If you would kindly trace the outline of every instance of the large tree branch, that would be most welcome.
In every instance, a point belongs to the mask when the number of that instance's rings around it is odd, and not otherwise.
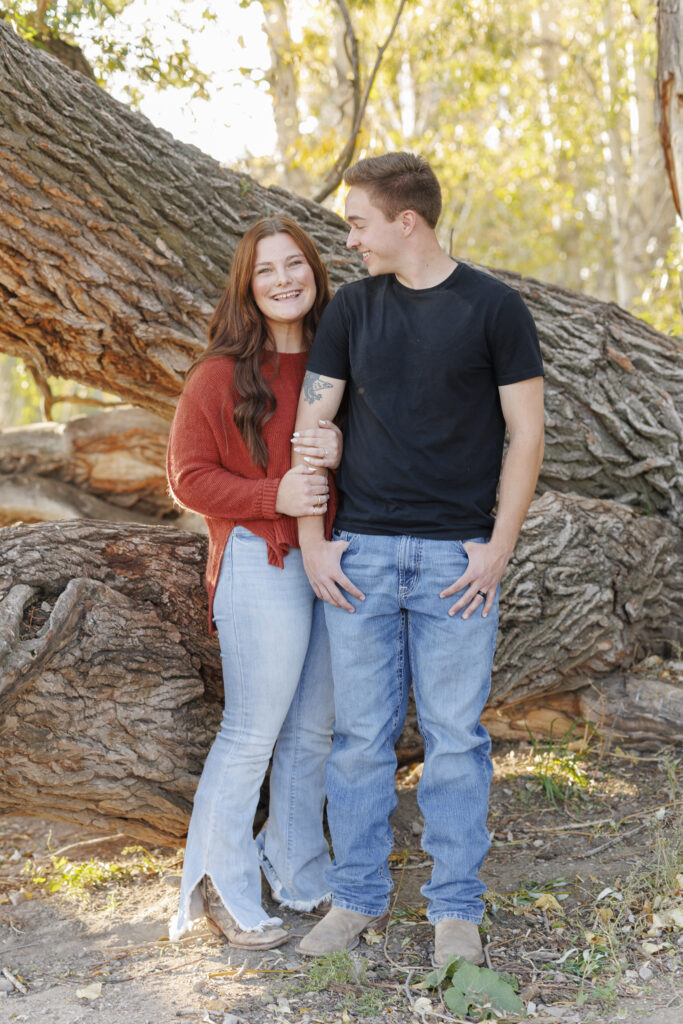
[[[0,811],[28,813],[117,828],[145,839],[176,841],[186,830],[194,788],[222,710],[219,646],[206,632],[206,598],[202,578],[207,546],[204,538],[165,527],[146,528],[80,521],[0,530],[0,754],[4,769],[0,782]],[[676,616],[683,600],[683,568],[677,556],[682,532],[666,520],[636,514],[617,504],[549,494],[535,500],[504,583],[500,641],[488,713],[499,718],[512,706],[511,721],[520,721],[519,702],[571,693],[629,667],[646,652],[665,652],[677,641]],[[660,694],[672,715],[680,705]],[[637,728],[643,731],[647,710],[640,711]]]
[[[87,81],[33,50],[0,22],[0,176],[6,200],[0,206],[0,347],[50,373],[99,387],[170,418],[188,365],[203,346],[208,316],[220,291],[234,249],[246,226],[261,215],[285,213],[295,219],[315,237],[336,285],[355,279],[363,269],[345,249],[345,223],[319,206],[278,189],[263,189],[246,176],[227,171],[194,148],[178,143]],[[496,275],[520,290],[538,325],[547,372],[547,446],[541,486],[630,502],[647,509],[680,516],[683,510],[681,474],[683,383],[679,342],[658,333],[614,305],[497,270]]]

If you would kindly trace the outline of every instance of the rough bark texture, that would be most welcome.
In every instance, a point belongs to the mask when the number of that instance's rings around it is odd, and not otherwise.
[[[28,813],[117,828],[148,841],[176,839],[185,832],[197,780],[222,710],[218,644],[207,635],[205,594],[202,577],[206,553],[204,538],[165,527],[147,528],[75,522],[11,528],[0,532],[2,590],[6,595],[0,606],[0,754],[4,769],[0,786],[0,812]]]
[[[185,529],[204,530],[202,517],[180,513],[169,496],[164,469],[168,432],[168,421],[144,410],[123,406],[113,410],[75,419],[65,424],[50,422],[0,431],[0,526],[19,521],[32,522],[78,518],[92,518],[123,522],[168,522]]]
[[[679,0],[659,0],[657,15],[658,54],[656,104],[659,130],[665,157],[665,162],[675,206],[679,216],[683,216],[683,19],[683,6]]]
[[[54,60],[34,51],[0,22],[0,180],[8,200],[0,208],[0,347],[36,365],[42,375],[52,373],[96,386],[169,418],[186,369],[203,344],[207,319],[223,283],[234,247],[247,225],[266,213],[283,213],[295,218],[315,237],[336,286],[363,273],[356,258],[344,254],[344,222],[318,205],[277,189],[263,189],[246,176],[229,172],[193,147],[182,145]],[[666,514],[683,515],[681,467],[683,388],[679,344],[615,307],[559,288],[495,272],[521,291],[537,322],[547,369],[547,452],[542,487],[622,500]]]
[[[548,737],[558,740],[571,730],[573,739],[578,739],[583,731],[576,724],[582,721],[594,726],[602,738],[613,743],[625,743],[645,749],[657,749],[670,744],[678,744],[683,733],[683,685],[679,682],[628,672],[612,675],[577,690],[565,693],[552,693],[510,705],[502,705],[487,709],[482,719],[490,734],[499,739],[513,740]]]
[[[6,766],[0,784],[0,812],[43,814],[100,826],[108,824],[144,839],[176,840],[184,833],[199,772],[218,722],[222,706],[218,645],[206,632],[206,600],[202,580],[206,540],[168,527],[149,528],[77,522],[12,527],[0,532],[0,726],[0,760]],[[637,514],[618,504],[548,494],[536,499],[506,580],[500,644],[491,698],[491,709],[561,690],[565,694],[603,676],[611,680],[617,667],[627,668],[644,652],[665,650],[676,635],[675,616],[683,598],[683,568],[675,556],[681,533],[674,524]],[[400,746],[413,745],[407,732]]]

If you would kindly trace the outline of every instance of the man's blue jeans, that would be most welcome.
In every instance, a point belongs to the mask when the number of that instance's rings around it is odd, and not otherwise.
[[[349,541],[341,560],[344,573],[367,595],[364,602],[350,597],[355,613],[325,604],[335,687],[335,736],[326,771],[329,822],[335,858],[327,873],[334,905],[373,916],[386,911],[392,886],[388,865],[393,840],[389,819],[396,807],[394,746],[403,727],[411,679],[426,756],[417,799],[424,817],[423,848],[433,859],[432,877],[421,890],[428,901],[428,917],[432,924],[449,916],[479,923],[483,915],[483,886],[477,875],[491,845],[486,825],[492,771],[489,736],[479,720],[489,692],[498,621],[498,594],[487,619],[478,608],[468,620],[447,613],[457,597],[440,599],[438,594],[463,574],[469,561],[461,541],[423,539],[409,536],[381,536],[334,531],[334,538]]]

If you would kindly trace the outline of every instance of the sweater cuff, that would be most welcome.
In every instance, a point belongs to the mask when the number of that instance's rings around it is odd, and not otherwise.
[[[262,494],[262,514],[265,518],[272,519],[280,518],[280,513],[277,512],[275,507],[281,478],[267,478],[264,482]]]

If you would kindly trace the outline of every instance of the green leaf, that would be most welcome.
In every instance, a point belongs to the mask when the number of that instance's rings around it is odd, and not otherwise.
[[[463,1017],[467,1015],[470,1001],[464,994],[454,987],[450,987],[444,993],[444,1000],[448,1008],[459,1017]]]
[[[422,989],[436,988],[443,982],[445,978],[452,975],[454,970],[456,970],[460,963],[465,962],[461,957],[451,956],[446,964],[429,973],[418,987]]]
[[[465,1004],[467,1009],[489,1006],[498,1011],[521,1014],[525,1006],[516,994],[512,985],[493,970],[478,967],[464,960],[453,975],[451,981],[452,986],[444,994],[444,998],[450,1009]]]

